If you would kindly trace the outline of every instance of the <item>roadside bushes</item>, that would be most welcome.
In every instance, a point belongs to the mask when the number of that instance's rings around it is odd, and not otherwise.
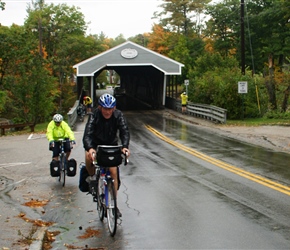
[[[191,77],[195,80],[190,80],[189,91],[189,100],[195,103],[198,103],[214,105],[222,108],[227,109],[227,115],[229,119],[241,119],[245,117],[259,117],[267,111],[268,100],[263,82],[263,78],[260,76],[256,76],[252,77],[251,72],[247,71],[245,75],[242,75],[238,64],[234,58],[223,58],[217,54],[213,55],[207,54],[197,60],[197,65],[191,73]],[[244,94],[238,93],[238,81],[248,81],[248,93]]]

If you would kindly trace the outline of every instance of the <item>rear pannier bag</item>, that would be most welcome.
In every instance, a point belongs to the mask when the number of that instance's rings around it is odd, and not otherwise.
[[[77,164],[76,160],[72,158],[72,160],[71,158],[68,162],[67,172],[67,176],[72,177],[76,175]]]
[[[89,175],[89,174],[84,163],[81,163],[80,166],[80,170],[79,187],[80,191],[85,192],[89,192],[89,184],[86,180]]]
[[[103,167],[108,167],[119,166],[122,162],[123,158],[122,157],[121,146],[115,146],[99,145],[97,149],[97,164]]]
[[[60,161],[52,160],[50,164],[50,173],[52,177],[56,177],[60,176]]]

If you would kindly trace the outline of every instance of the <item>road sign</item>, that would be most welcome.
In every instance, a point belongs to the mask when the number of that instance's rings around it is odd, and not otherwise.
[[[185,87],[186,86],[190,85],[189,84],[189,80],[188,79],[184,80]]]
[[[242,82],[238,82],[238,93],[239,93],[243,94],[248,93],[248,85],[247,81],[242,81],[244,82],[240,81]]]

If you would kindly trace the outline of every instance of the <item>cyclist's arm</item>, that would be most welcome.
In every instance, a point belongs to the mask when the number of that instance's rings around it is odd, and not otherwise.
[[[54,141],[53,130],[53,129],[55,125],[54,126],[54,121],[52,121],[48,124],[47,129],[46,136],[49,142]]]
[[[66,135],[71,141],[75,141],[75,139],[74,132],[72,131],[70,127],[67,123],[63,121],[63,124],[62,125]]]
[[[119,127],[119,133],[120,139],[122,143],[122,148],[124,149],[128,149],[129,147],[130,135],[127,123],[125,118],[121,112],[118,119],[118,125],[119,123],[118,129]]]
[[[90,116],[85,128],[85,130],[83,136],[83,145],[86,151],[90,151],[89,150],[94,148],[93,140],[94,126],[94,118],[91,116]]]

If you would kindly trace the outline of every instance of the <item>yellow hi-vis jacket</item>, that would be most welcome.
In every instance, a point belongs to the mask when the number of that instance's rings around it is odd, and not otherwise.
[[[182,93],[180,96],[181,98],[181,104],[183,105],[187,105],[188,97],[186,94]]]
[[[68,124],[64,121],[63,120],[59,126],[55,125],[55,123],[53,120],[48,124],[47,129],[46,136],[49,142],[58,140],[59,139],[69,138],[71,140],[75,140],[75,137],[73,132]]]

